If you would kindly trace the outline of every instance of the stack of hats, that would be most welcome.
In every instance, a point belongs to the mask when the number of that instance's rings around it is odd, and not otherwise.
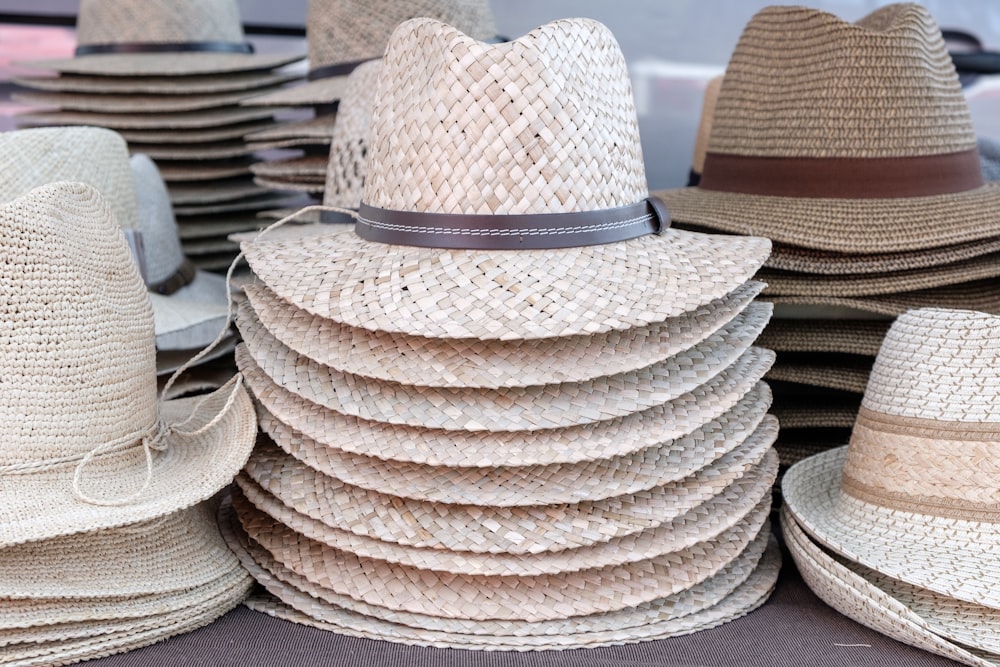
[[[251,149],[243,138],[244,134],[274,125],[272,108],[240,106],[241,100],[271,90],[292,77],[271,70],[299,58],[285,55],[256,55],[245,40],[235,0],[178,0],[174,2],[149,2],[145,0],[81,0],[78,17],[76,54],[74,58],[33,62],[28,65],[58,72],[60,76],[20,78],[18,84],[38,90],[18,93],[13,96],[21,102],[58,109],[20,115],[19,123],[38,125],[93,125],[119,130],[128,141],[132,151],[144,153],[156,160],[164,179],[171,184],[171,196],[183,230],[190,225],[192,234],[186,234],[185,250],[200,268],[217,268],[228,265],[237,250],[224,236],[234,230],[255,228],[255,211],[275,205],[275,194],[255,185],[250,179]]]
[[[1000,660],[1000,599],[996,567],[1000,554],[1000,532],[997,521],[1000,433],[1000,317],[971,311],[928,308],[903,313],[893,324],[878,355],[849,445],[802,460],[788,471],[783,482],[786,504],[781,517],[788,545],[806,581],[819,596],[841,612],[892,637],[970,665],[996,665]]]
[[[1000,187],[983,181],[969,112],[941,34],[924,7],[912,4],[887,5],[852,25],[821,11],[798,7],[768,7],[747,24],[728,65],[715,106],[700,185],[661,193],[675,220],[687,228],[766,236],[776,243],[771,256],[757,278],[769,284],[763,297],[775,303],[775,317],[760,341],[779,353],[770,375],[775,393],[775,413],[783,423],[778,449],[786,464],[829,446],[846,443],[879,344],[893,318],[909,308],[936,305],[1000,313]]]
[[[295,148],[299,155],[256,163],[251,167],[257,183],[262,186],[303,192],[322,197],[328,180],[328,164],[333,164],[331,138],[336,127],[341,124],[344,105],[337,105],[348,92],[349,74],[362,63],[381,57],[392,30],[405,20],[418,17],[430,17],[449,24],[478,39],[494,39],[496,32],[488,0],[412,0],[405,2],[390,0],[309,0],[306,25],[310,70],[307,83],[250,99],[243,103],[259,107],[275,106],[310,109],[314,116],[308,120],[286,123],[250,134],[246,138],[254,149]],[[355,209],[361,200],[354,200],[348,204]]]
[[[770,488],[777,471],[769,390],[761,380],[774,356],[751,344],[770,316],[770,306],[753,301],[763,285],[749,280],[770,251],[765,239],[713,236],[674,230],[663,206],[648,195],[630,81],[620,48],[606,27],[586,19],[557,21],[505,45],[487,45],[431,18],[402,23],[389,42],[377,88],[363,201],[356,226],[307,239],[243,244],[257,281],[249,283],[237,319],[245,342],[236,358],[255,396],[264,434],[238,482],[227,524],[232,547],[270,594],[254,598],[250,606],[280,617],[353,635],[424,645],[485,649],[557,649],[631,642],[693,632],[741,616],[765,601],[775,582],[780,558],[769,533]]]
[[[70,181],[86,183],[96,188],[110,204],[115,218],[127,237],[152,301],[155,325],[158,375],[170,374],[227,328],[227,290],[224,278],[195,268],[186,258],[181,248],[165,187],[153,163],[147,157],[136,155],[130,160],[125,141],[114,131],[93,127],[28,128],[0,134],[0,202],[10,201],[42,185],[57,181]],[[232,352],[236,339],[231,333],[203,362]]]
[[[2,662],[24,666],[62,664],[132,649],[207,624],[241,602],[253,583],[220,536],[211,498],[227,485],[249,457],[256,429],[253,405],[238,378],[209,397],[163,402],[157,400],[153,314],[146,291],[111,207],[91,185],[61,182],[42,186],[0,207],[0,244],[5,260],[0,263],[0,350],[0,583],[0,630],[3,636]]]

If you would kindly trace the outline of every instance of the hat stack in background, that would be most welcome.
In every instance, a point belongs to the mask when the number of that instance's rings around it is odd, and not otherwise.
[[[0,308],[6,314],[0,321],[0,474],[0,623],[3,663],[26,666],[62,664],[128,650],[205,625],[239,604],[253,583],[219,535],[212,497],[229,484],[252,450],[256,426],[252,403],[238,378],[208,397],[162,402],[157,399],[153,312],[144,285],[119,228],[114,209],[90,184],[60,182],[43,186],[0,206],[0,244],[6,260],[0,264]],[[126,159],[121,170],[130,177]]]
[[[0,202],[10,201],[42,185],[57,181],[75,181],[92,185],[109,201],[116,220],[129,239],[152,301],[155,325],[158,375],[170,374],[214,339],[227,324],[227,292],[224,278],[195,268],[184,256],[164,185],[154,165],[144,156],[129,157],[125,141],[114,131],[93,127],[27,128],[0,134]],[[230,353],[235,343],[231,334],[204,362]]]
[[[271,90],[294,77],[273,70],[301,56],[253,54],[252,46],[245,41],[236,0],[179,0],[169,3],[140,0],[81,0],[78,17],[76,56],[69,59],[38,61],[24,64],[57,72],[57,77],[22,77],[16,83],[37,90],[14,93],[15,100],[57,110],[28,112],[19,116],[21,125],[92,125],[118,130],[127,140],[132,151],[153,157],[168,184],[187,253],[199,268],[226,268],[238,249],[224,237],[230,232],[256,228],[255,212],[284,200],[251,181],[252,150],[242,136],[274,125],[274,107],[239,106],[242,100]]]
[[[308,83],[246,100],[244,104],[259,107],[277,106],[312,109],[314,117],[306,120],[287,123],[247,135],[247,140],[254,149],[295,148],[296,155],[258,163],[252,166],[256,183],[262,186],[304,192],[322,199],[328,180],[328,166],[335,165],[330,139],[344,109],[338,103],[348,91],[349,74],[360,64],[381,57],[392,30],[406,19],[425,17],[441,20],[480,40],[495,39],[496,32],[488,0],[413,0],[404,3],[391,0],[309,0],[306,24],[310,71]],[[357,208],[360,200],[353,200],[341,205]]]
[[[669,214],[648,194],[630,82],[619,47],[606,27],[586,19],[555,21],[503,46],[483,44],[432,18],[402,23],[390,40],[378,83],[363,201],[356,226],[312,238],[243,244],[256,280],[247,284],[237,321],[245,340],[236,357],[255,396],[264,434],[238,481],[231,514],[224,517],[232,547],[270,594],[253,598],[249,606],[277,616],[348,634],[423,645],[505,650],[559,649],[631,642],[693,632],[743,615],[766,600],[775,582],[780,559],[767,524],[777,459],[770,447],[777,433],[763,376],[774,355],[751,344],[770,316],[770,306],[753,301],[762,285],[749,280],[770,251],[766,239],[714,236],[669,229]]]
[[[996,562],[1000,555],[997,521],[997,453],[1000,443],[1000,317],[970,311],[929,308],[913,310],[899,316],[887,334],[875,363],[849,446],[816,455],[793,466],[784,477],[785,504],[782,521],[790,549],[806,581],[820,597],[841,612],[896,639],[974,666],[1000,663],[1000,596],[997,592]]]
[[[728,64],[712,117],[702,178],[697,187],[659,192],[684,228],[766,236],[776,245],[758,279],[768,283],[763,297],[775,303],[775,317],[760,341],[779,354],[770,373],[782,434],[777,446],[786,465],[809,453],[846,442],[877,348],[892,319],[909,308],[932,305],[1000,312],[1000,187],[984,183],[967,106],[940,32],[925,8],[910,3],[885,6],[852,25],[822,11],[795,7],[768,7],[748,23]]]

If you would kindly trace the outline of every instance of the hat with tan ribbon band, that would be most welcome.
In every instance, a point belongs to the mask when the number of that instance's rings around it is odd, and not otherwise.
[[[853,24],[821,11],[799,7],[774,6],[763,9],[748,23],[733,53],[719,93],[700,186],[661,193],[677,220],[727,232],[760,234],[780,243],[846,253],[914,251],[996,237],[1000,188],[984,182],[969,112],[941,33],[925,8],[915,4],[896,4],[881,8]]]

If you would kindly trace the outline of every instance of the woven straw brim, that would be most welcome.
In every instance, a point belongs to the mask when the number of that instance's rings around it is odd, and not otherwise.
[[[163,180],[167,182],[190,181],[204,181],[237,177],[245,175],[250,173],[251,160],[247,158],[235,158],[227,160],[195,161],[162,161],[157,165]]]
[[[253,213],[253,217],[259,222],[259,216],[258,211],[276,206],[285,205],[298,200],[285,194],[273,193],[251,184],[249,188],[251,193],[241,198],[227,201],[174,205],[182,239],[185,233],[184,227],[188,226],[188,230],[203,228],[207,225],[216,222],[225,223],[233,215],[221,215],[243,212]]]
[[[744,520],[752,524],[762,523],[770,511],[770,491],[777,474],[777,456],[771,453],[755,468],[703,503],[656,527],[628,536],[593,546],[535,555],[478,554],[437,549],[413,548],[364,537],[330,527],[293,510],[244,476],[237,478],[241,492],[234,492],[234,503],[244,527],[254,536],[261,531],[290,530],[333,548],[350,552],[358,556],[422,569],[459,574],[496,576],[528,576],[566,572],[642,560],[682,550],[713,538]]]
[[[317,195],[322,195],[325,187],[325,181],[304,182],[294,179],[289,180],[276,178],[268,178],[256,176],[253,181],[261,187]]]
[[[938,635],[925,619],[908,606],[849,569],[835,559],[807,536],[789,512],[783,510],[781,522],[786,543],[799,571],[807,584],[822,600],[841,613],[896,640],[968,665],[980,667],[994,667],[1000,663],[1000,656],[990,656],[956,644]]]
[[[1000,236],[993,238],[953,245],[900,253],[850,254],[822,252],[778,244],[774,245],[771,255],[765,265],[770,268],[812,274],[835,275],[895,272],[922,269],[965,261],[1000,251]]]
[[[217,424],[196,436],[172,434],[165,437],[165,450],[152,452],[152,471],[148,485],[134,502],[118,506],[97,506],[78,500],[73,491],[73,479],[77,461],[0,476],[0,496],[4,510],[4,521],[0,523],[0,547],[125,525],[156,518],[186,508],[210,497],[228,484],[246,461],[253,447],[257,425],[252,403],[243,386],[237,383],[205,397],[163,402],[160,418],[168,425],[185,422],[184,430],[197,429],[218,415],[232,392],[236,392],[233,403]],[[94,457],[81,472],[81,489],[86,494],[111,500],[127,496],[143,488],[147,475],[147,462],[142,447],[138,445],[129,450]]]
[[[841,428],[850,429],[854,425],[860,402],[837,402],[830,399],[825,399],[814,403],[806,401],[796,402],[782,399],[772,406],[772,412],[778,419],[782,429],[823,428]]]
[[[981,187],[961,193],[919,197],[874,199],[835,199],[764,196],[690,188],[667,190],[654,193],[665,201],[674,220],[729,233],[768,237],[777,243],[827,251],[862,254],[913,251],[995,238],[997,234],[997,211],[1000,206],[1000,184],[988,183]]]
[[[761,346],[779,352],[815,352],[838,353],[872,356],[876,356],[889,326],[889,322],[862,320],[797,320],[772,318],[756,342]]]
[[[150,292],[149,297],[153,307],[157,349],[165,351],[178,350],[186,350],[205,346],[214,339],[226,324],[226,307],[217,303],[200,303],[196,301],[179,299]]]
[[[74,75],[51,77],[14,77],[13,82],[20,86],[31,89],[55,92],[114,94],[130,94],[187,95],[241,91],[250,92],[284,83],[296,79],[292,75],[269,72],[250,72],[246,73],[232,73],[223,77],[216,75],[172,77],[114,77]]]
[[[128,147],[132,153],[143,153],[156,160],[212,160],[246,156],[252,153],[253,149],[247,146],[243,141],[234,141],[188,145],[174,144],[147,144],[133,143]]]
[[[325,147],[329,147],[331,143],[331,137],[297,137],[293,138],[281,139],[271,141],[253,142],[248,141],[247,145],[254,151],[263,151],[281,149],[301,148],[309,151],[320,150]]]
[[[480,553],[534,554],[599,544],[659,526],[713,497],[764,459],[776,435],[773,422],[762,428],[761,437],[750,438],[728,454],[690,476],[644,492],[596,501],[562,505],[506,508],[454,505],[414,501],[355,487],[315,471],[262,439],[244,471],[254,482],[293,509],[334,528],[374,539],[408,546]]]
[[[843,308],[860,313],[869,313],[895,317],[911,309],[932,306],[957,309],[974,310],[994,314],[1000,314],[1000,280],[983,280],[967,283],[911,292],[864,297],[836,297],[768,296],[765,300],[775,304],[775,317],[783,317],[783,307],[821,306]]]
[[[433,502],[496,506],[556,504],[595,500],[642,491],[682,478],[709,464],[745,441],[759,425],[769,405],[769,396],[764,392],[752,392],[731,410],[685,437],[627,455],[576,464],[556,464],[548,466],[520,466],[459,468],[390,462],[333,449],[298,433],[272,416],[262,406],[258,406],[259,421],[263,430],[285,451],[318,471],[355,486],[374,491],[392,489],[392,495]]]
[[[257,176],[276,180],[287,179],[298,179],[304,181],[311,178],[323,179],[325,184],[327,166],[329,161],[328,157],[312,156],[267,161],[254,164],[251,171]]]
[[[782,362],[780,357],[765,376],[765,380],[776,380],[821,387],[860,394],[864,393],[870,373],[870,367],[852,367],[841,365],[818,363],[794,363]]]
[[[244,134],[272,127],[276,124],[272,119],[265,120],[254,120],[215,127],[180,130],[151,129],[147,130],[129,130],[125,129],[118,131],[128,142],[139,144],[177,144],[188,146],[193,144],[217,142],[242,138]]]
[[[268,109],[235,106],[208,110],[166,113],[122,113],[118,114],[94,112],[72,111],[35,112],[18,114],[15,120],[20,125],[77,125],[98,126],[118,130],[160,130],[212,128],[271,117],[275,111]]]
[[[685,436],[730,409],[755,387],[774,360],[773,352],[765,351],[723,372],[710,382],[666,404],[622,418],[596,424],[542,431],[521,432],[515,440],[509,434],[418,429],[357,419],[307,401],[274,383],[266,374],[249,367],[245,374],[248,386],[270,413],[299,432],[315,440],[344,451],[385,459],[427,464],[466,467],[568,463],[600,459],[625,454]]]
[[[334,130],[336,119],[336,113],[328,113],[303,121],[285,122],[279,123],[267,128],[245,134],[244,137],[247,142],[269,142],[300,138],[315,139],[316,143],[329,142]]]
[[[773,269],[762,269],[756,278],[768,284],[763,294],[769,295],[853,297],[916,291],[980,280],[993,279],[1000,275],[1000,254],[992,254],[939,266],[895,272],[855,275],[819,276],[812,274],[789,272]]]
[[[317,316],[369,330],[446,338],[473,338],[510,340],[600,333],[649,324],[688,312],[730,292],[747,281],[766,258],[771,244],[765,239],[700,235],[669,229],[662,233],[618,243],[562,249],[494,252],[421,248],[365,241],[352,232],[324,236],[305,243],[260,241],[245,247],[247,259],[256,274],[276,295]],[[502,275],[512,277],[510,282],[491,278]]]
[[[232,91],[181,95],[160,95],[104,93],[98,94],[62,92],[16,92],[11,95],[14,100],[30,106],[45,107],[52,107],[66,111],[76,111],[110,113],[168,113],[212,109],[236,104],[248,97],[248,93],[244,91]]]
[[[342,223],[321,223],[317,220],[313,222],[307,222],[303,224],[289,223],[268,232],[266,237],[271,240],[303,240],[329,233],[338,233],[345,230]],[[290,339],[297,342],[297,332],[300,326],[312,328],[315,323],[322,329],[329,325],[329,321],[318,318],[296,308],[274,297],[277,302],[285,303],[285,308],[292,309],[306,320],[302,324],[291,327],[290,331],[281,330],[281,334],[288,335]],[[278,220],[296,212],[296,209],[263,211],[258,214],[258,222],[262,227],[268,220]],[[232,234],[227,238],[236,243],[251,243],[259,239],[259,230]],[[267,290],[258,280],[248,284],[260,290]],[[306,221],[318,217],[305,214],[298,219]],[[280,320],[275,326],[282,326],[284,315],[274,313]],[[266,291],[272,296],[269,290]]]
[[[351,636],[442,648],[521,651],[590,648],[677,636],[716,626],[744,615],[762,604],[774,589],[780,565],[780,553],[775,540],[771,540],[764,555],[756,560],[750,550],[717,575],[676,595],[618,612],[587,617],[576,617],[557,622],[526,623],[493,621],[467,622],[396,613],[347,601],[351,608],[346,608],[343,599],[316,587],[277,564],[265,550],[249,542],[244,534],[241,545],[235,536],[230,543],[252,575],[273,595],[256,595],[246,602],[248,607],[276,617]]]
[[[235,233],[242,233],[257,234],[264,223],[250,213],[237,213],[229,215],[207,216],[200,216],[182,219],[178,224],[179,236],[183,242],[188,242],[223,237],[231,241],[229,235]]]
[[[817,541],[838,554],[888,576],[942,595],[996,609],[1000,608],[1000,587],[995,563],[1000,556],[1000,528],[997,524],[931,516],[876,506],[840,493],[840,480],[847,448],[843,447],[809,458],[792,467],[784,476],[782,487],[786,505],[797,522]]]
[[[239,245],[230,241],[224,236],[192,240],[188,240],[183,243],[183,247],[185,254],[193,258],[204,255],[223,252],[231,253],[234,257],[239,251]]]
[[[117,597],[171,593],[205,584],[239,567],[232,555],[223,548],[214,518],[217,504],[207,501],[160,517],[121,527],[94,530],[4,547],[0,561],[0,584],[4,599],[63,599],[70,605],[73,598]]]
[[[284,106],[297,107],[331,104],[340,100],[347,88],[348,75],[303,82],[299,85],[287,87],[278,91],[250,98],[246,103],[255,105],[280,107]]]
[[[190,211],[178,212],[178,207],[198,205],[197,213],[213,212],[204,210],[208,204],[221,206],[223,202],[228,203],[240,203],[249,198],[272,194],[267,190],[256,185],[247,179],[235,179],[231,181],[206,184],[184,183],[177,183],[169,185],[168,189],[170,194],[171,202],[175,207],[175,215],[190,215]],[[224,209],[215,209],[220,213]]]
[[[260,283],[247,285],[249,306],[240,310],[239,319],[256,320],[280,342],[301,355],[342,372],[385,381],[428,386],[482,388],[576,382],[596,377],[637,370],[669,358],[719,332],[730,341],[741,331],[758,331],[770,316],[770,306],[750,302],[763,285],[750,282],[727,295],[670,320],[620,332],[523,341],[483,341],[476,339],[437,339],[369,331],[318,318],[282,300]],[[295,233],[309,236],[332,230],[322,225]]]
[[[156,376],[163,376],[174,372],[201,351],[203,347],[185,349],[157,351],[156,362]],[[235,336],[227,336],[210,352],[199,361],[195,368],[201,365],[231,354],[235,347],[237,340]],[[226,382],[224,381],[216,385],[213,389],[220,387]],[[233,374],[236,372],[234,367]],[[228,381],[228,377],[224,379]]]
[[[167,400],[204,394],[216,390],[230,380],[237,372],[234,364],[230,358],[222,358],[210,363],[197,365],[185,371],[171,386],[164,395],[163,390],[169,377],[166,375],[158,377],[157,387],[162,397]]]
[[[220,75],[226,73],[249,72],[273,69],[301,60],[303,56],[286,54],[262,55],[191,52],[193,53],[179,53],[99,54],[67,59],[52,59],[18,63],[29,68],[50,70],[62,73],[116,77],[179,77],[178,87],[183,86],[183,77],[202,75]]]

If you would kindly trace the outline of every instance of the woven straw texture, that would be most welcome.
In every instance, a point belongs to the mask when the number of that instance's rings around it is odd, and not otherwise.
[[[814,362],[784,362],[780,357],[764,378],[768,380],[777,380],[845,391],[860,394],[864,393],[869,377],[869,367],[863,363],[856,366],[842,363],[824,361],[821,355],[817,355]]]
[[[371,123],[378,78],[382,67],[381,58],[363,64],[354,70],[348,78],[339,107],[339,112],[331,139],[323,201],[324,205],[351,208],[357,208],[361,201],[371,130]]]
[[[783,400],[772,407],[771,411],[778,419],[783,431],[790,429],[825,428],[844,428],[849,429],[853,426],[858,410],[858,403],[837,402],[829,400],[825,401],[823,405],[816,405],[812,402],[803,402],[799,403],[789,400]]]
[[[250,143],[256,145],[263,145],[270,142],[278,142],[291,139],[308,139],[314,144],[328,143],[333,133],[338,116],[335,112],[316,116],[307,120],[278,123],[272,126],[246,134],[245,139]]]
[[[215,74],[184,76],[182,80],[175,77],[113,77],[80,75],[35,77],[13,77],[13,82],[25,88],[54,92],[116,94],[150,94],[186,96],[199,94],[241,91],[255,91],[288,82],[297,78],[291,75],[268,72],[249,72],[245,73],[228,73],[224,78]]]
[[[136,114],[132,113],[115,114],[98,112],[70,111],[32,112],[17,115],[17,122],[21,125],[83,125],[104,127],[117,130],[156,130],[162,132],[168,130],[217,128],[231,124],[270,118],[274,112],[270,109],[246,107],[226,107],[217,109],[182,112]]]
[[[781,520],[786,543],[799,571],[810,588],[829,605],[849,617],[897,640],[952,659],[964,664],[980,667],[995,667],[1000,661],[996,656],[989,656],[966,646],[957,645],[938,635],[926,619],[900,600],[894,598],[868,580],[852,571],[808,537],[789,512],[783,511]]]
[[[877,354],[890,323],[886,322],[859,320],[803,320],[771,319],[757,341],[760,346],[780,352],[824,352],[863,355],[873,357]]]
[[[198,213],[215,212],[221,212],[226,205],[244,205],[241,200],[252,197],[268,194],[268,191],[246,180],[236,179],[231,181],[208,184],[190,183],[176,183],[168,185],[172,204],[189,207],[198,205]],[[174,213],[181,214],[180,209],[176,208]],[[190,214],[191,210],[183,213]]]
[[[724,155],[807,158],[880,158],[942,155],[975,149],[976,143],[968,110],[941,32],[925,8],[914,4],[897,4],[877,10],[853,25],[827,13],[801,7],[767,7],[748,23],[729,61],[715,110],[707,151]],[[767,236],[779,243],[844,253],[877,253],[916,250],[995,237],[997,227],[995,214],[1000,188],[989,184],[957,193],[914,197],[865,199],[784,197],[691,188],[661,192],[676,220],[729,232]]]
[[[138,144],[175,145],[189,146],[202,143],[216,142],[225,140],[240,139],[244,134],[275,126],[273,121],[269,119],[241,121],[215,127],[167,130],[154,128],[145,130],[141,129],[122,129],[120,132],[127,141]]]
[[[240,320],[257,320],[276,338],[299,354],[340,371],[380,380],[415,385],[472,388],[478,387],[527,386],[560,382],[577,382],[600,376],[636,370],[664,360],[702,342],[724,327],[731,335],[753,331],[769,317],[769,306],[749,303],[763,285],[752,282],[687,314],[648,326],[590,336],[583,335],[522,341],[483,341],[476,339],[437,339],[369,331],[343,325],[311,315],[283,301],[259,283],[246,286],[249,306],[240,309]]]
[[[833,306],[839,308],[850,309],[849,317],[855,317],[859,314],[871,313],[895,317],[915,308],[934,307],[973,310],[1000,315],[1000,280],[982,280],[962,284],[909,292],[863,297],[837,297],[767,296],[766,300],[775,304],[775,317],[783,317],[782,307],[795,306],[795,310],[800,310],[802,306]]]
[[[273,178],[301,179],[306,182],[315,179],[325,179],[328,160],[326,156],[307,156],[289,159],[277,160],[256,163],[252,167],[252,172],[256,175]]]
[[[215,143],[197,144],[188,146],[176,144],[153,144],[131,143],[130,148],[133,154],[145,154],[156,160],[186,160],[190,161],[203,160],[213,160],[246,156],[254,151],[240,140]]]
[[[103,94],[44,92],[16,92],[12,96],[15,100],[32,106],[53,107],[68,111],[76,111],[110,113],[134,113],[179,112],[218,108],[235,104],[249,95],[245,91],[227,92],[164,96],[160,95],[128,94]]]
[[[765,264],[769,268],[812,274],[835,275],[896,272],[940,266],[970,260],[988,254],[1000,252],[1000,236],[971,242],[907,252],[865,254],[867,255],[823,252],[779,244],[774,245],[771,255]]]
[[[296,192],[315,195],[319,195],[323,192],[324,186],[324,178],[319,178],[309,181],[302,177],[272,177],[254,176],[254,182],[261,187],[276,190],[286,190],[292,192]]]
[[[720,89],[722,84],[723,75],[717,75],[708,81],[705,88],[698,126],[696,134],[692,158],[692,171],[698,174],[702,174],[713,119]]]

